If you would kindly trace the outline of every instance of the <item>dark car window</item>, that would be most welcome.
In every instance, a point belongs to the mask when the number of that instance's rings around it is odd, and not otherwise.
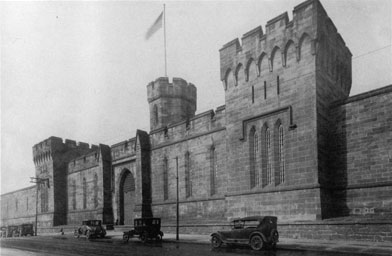
[[[245,221],[244,226],[244,228],[255,228],[259,226],[260,224],[261,223],[257,220],[251,220],[249,221]]]
[[[244,222],[242,221],[234,221],[233,224],[233,229],[242,229],[244,226]]]

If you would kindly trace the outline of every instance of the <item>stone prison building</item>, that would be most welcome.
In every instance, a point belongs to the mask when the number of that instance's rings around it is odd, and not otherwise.
[[[37,177],[45,181],[38,185],[1,195],[1,225],[35,222],[36,191],[38,202],[38,231],[63,226],[74,226],[87,219],[101,219],[106,224],[132,225],[134,217],[161,217],[163,229],[170,232],[175,230],[178,177],[180,232],[206,233],[227,227],[225,223],[233,218],[256,215],[278,215],[281,237],[331,238],[334,234],[348,239],[392,241],[392,225],[389,219],[392,215],[392,85],[350,97],[351,85],[351,53],[337,29],[318,0],[309,0],[294,7],[292,21],[286,12],[268,21],[264,29],[260,26],[229,42],[220,49],[220,78],[225,95],[225,105],[196,115],[197,104],[196,86],[180,78],[160,77],[146,86],[150,113],[150,131],[138,130],[134,137],[111,146],[101,144],[97,146],[56,137],[51,137],[33,146],[33,159]]]

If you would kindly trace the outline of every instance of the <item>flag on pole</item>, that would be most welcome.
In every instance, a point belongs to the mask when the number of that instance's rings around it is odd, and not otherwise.
[[[151,26],[147,32],[145,36],[145,40],[147,40],[157,31],[162,27],[163,19],[163,12],[161,12],[161,13],[155,21]]]

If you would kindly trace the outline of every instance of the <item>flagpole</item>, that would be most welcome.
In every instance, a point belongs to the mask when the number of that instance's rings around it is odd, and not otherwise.
[[[165,64],[165,77],[167,77],[167,60],[166,45],[166,17],[165,8],[165,4],[163,5],[164,9],[163,12],[164,10],[164,57],[165,59],[164,58]]]

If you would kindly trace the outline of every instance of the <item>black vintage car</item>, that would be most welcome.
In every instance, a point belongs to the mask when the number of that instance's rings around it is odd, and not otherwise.
[[[134,229],[130,231],[124,232],[123,236],[123,240],[124,242],[128,242],[129,238],[131,238],[134,236],[138,236],[138,237],[142,242],[146,242],[149,239],[154,239],[158,241],[161,241],[163,236],[163,232],[161,230],[161,219],[159,218],[139,218],[134,220]]]
[[[269,216],[261,217],[263,216],[253,216],[232,220],[232,230],[228,231],[219,231],[215,233],[211,234],[211,243],[214,248],[220,247],[224,243],[229,245],[240,244],[245,244],[250,245],[253,250],[260,250],[265,247],[275,248],[277,243],[279,239],[279,235],[277,229],[277,217]]]
[[[7,226],[6,232],[6,236],[4,237],[18,237],[19,235],[19,227],[15,225],[9,225],[11,226]]]
[[[2,226],[1,228],[0,226],[0,236],[1,238],[5,238],[6,236],[7,231],[7,227],[6,226]]]
[[[94,237],[99,237],[104,238],[106,235],[106,231],[102,225],[101,224],[101,220],[86,220],[88,221],[83,221],[81,226],[77,229],[75,229],[74,234],[75,237],[78,238],[82,235],[84,235],[88,238],[86,239],[90,239]]]
[[[33,224],[23,224],[19,226],[19,236],[26,236],[31,235],[29,236],[34,236],[34,229]]]

